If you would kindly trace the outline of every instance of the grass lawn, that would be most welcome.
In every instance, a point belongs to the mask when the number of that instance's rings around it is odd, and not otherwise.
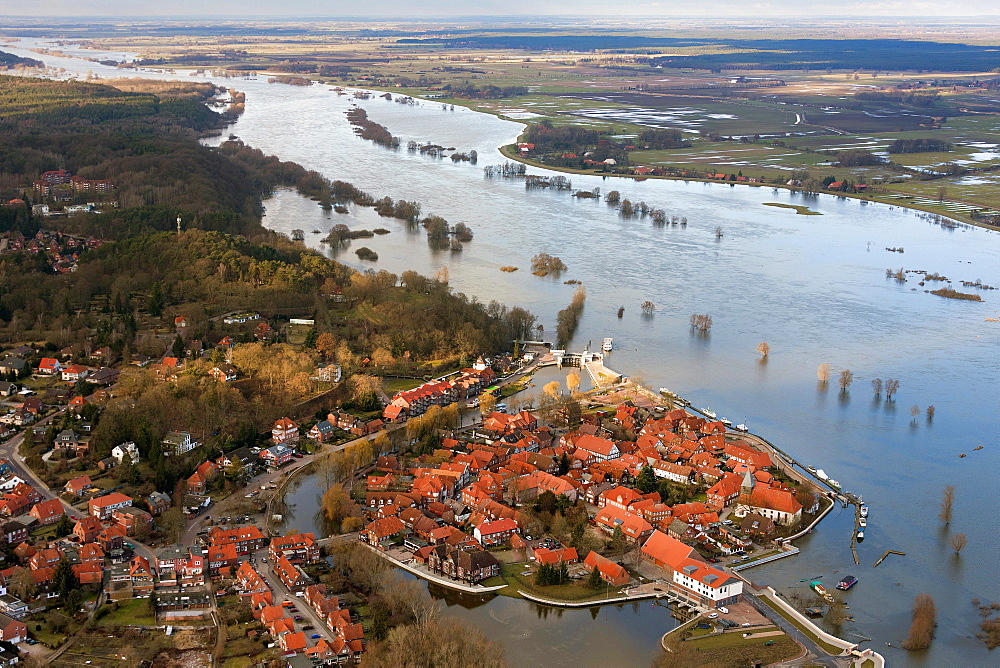
[[[741,633],[728,633],[692,638],[683,642],[677,634],[668,635],[667,643],[680,663],[684,663],[680,657],[694,661],[699,665],[707,665],[723,667],[732,667],[752,665],[765,665],[795,657],[801,653],[801,647],[787,635],[772,636],[765,638],[743,638]],[[771,645],[764,644],[771,641]]]
[[[399,392],[409,390],[417,387],[425,381],[409,378],[383,377],[383,388],[386,393],[391,396]]]
[[[542,598],[572,602],[594,601],[598,602],[608,597],[608,591],[611,597],[615,597],[619,592],[619,588],[613,587],[608,590],[603,588],[596,591],[587,586],[586,579],[575,581],[562,585],[555,585],[539,587],[534,584],[534,573],[536,569],[533,564],[514,563],[501,565],[501,575],[484,582],[484,586],[494,586],[506,583],[508,587],[497,592],[507,596],[519,598],[518,589]],[[529,569],[533,571],[532,575],[524,576],[520,574]]]
[[[773,610],[779,614],[818,645],[825,651],[832,655],[839,655],[842,651],[841,649],[825,642],[819,638],[802,624],[797,620],[793,618],[778,607],[765,597],[760,597],[760,600]]]
[[[111,610],[111,604],[104,607],[105,612],[98,617],[97,624],[103,626],[146,625],[155,624],[155,618],[149,614],[149,605],[147,599],[132,599],[117,603],[117,609]]]

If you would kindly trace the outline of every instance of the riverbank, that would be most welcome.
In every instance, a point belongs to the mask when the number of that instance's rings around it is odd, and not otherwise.
[[[510,160],[541,169],[558,172],[586,176],[613,177],[641,181],[650,179],[672,181],[711,183],[720,185],[745,186],[756,188],[770,187],[805,194],[802,188],[780,183],[766,183],[742,181],[727,181],[689,176],[619,174],[597,170],[584,170],[550,165],[523,157],[516,150],[516,143],[499,147],[499,152]],[[957,222],[993,231],[1000,231],[1000,226],[993,226],[953,212],[945,212],[933,207],[899,202],[898,198],[905,195],[893,194],[880,198],[870,194],[824,191],[815,195],[826,195],[926,212]],[[822,215],[816,211],[807,215]]]

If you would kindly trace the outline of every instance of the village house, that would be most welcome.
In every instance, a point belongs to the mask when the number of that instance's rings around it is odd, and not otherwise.
[[[294,456],[294,451],[290,448],[283,444],[277,444],[264,449],[259,453],[259,457],[270,466],[277,468],[291,461]]]
[[[93,484],[89,475],[84,475],[68,480],[64,487],[65,492],[77,496],[81,496],[88,491]]]
[[[231,364],[225,363],[213,367],[208,373],[219,382],[232,382],[238,379],[239,374],[237,368]]]
[[[238,553],[243,554],[255,551],[265,546],[268,541],[257,526],[252,525],[227,529],[215,527],[210,531],[210,544],[215,546],[227,544],[235,544]]]
[[[0,640],[14,644],[22,643],[27,638],[27,627],[24,622],[13,618],[6,614],[0,612]]]
[[[92,543],[103,530],[103,526],[98,518],[91,515],[88,515],[77,521],[73,528],[73,532],[79,539],[82,544]]]
[[[54,375],[60,372],[62,367],[58,359],[52,358],[41,358],[37,371],[41,375]]]
[[[602,556],[595,551],[590,551],[583,563],[587,570],[591,571],[596,568],[600,574],[601,578],[610,585],[615,586],[623,586],[629,583],[630,577],[626,569],[622,566]]]
[[[309,438],[318,442],[321,443],[325,442],[330,439],[335,435],[335,427],[327,420],[323,420],[313,426],[308,433]]]
[[[90,437],[86,436],[82,436],[71,429],[67,429],[60,432],[56,437],[54,443],[54,448],[58,450],[71,450],[77,456],[86,454],[89,450],[90,441]]]
[[[162,452],[164,456],[181,455],[199,446],[200,443],[192,439],[192,435],[188,432],[174,430],[167,434],[162,441]]]
[[[702,562],[693,548],[659,531],[655,531],[646,541],[642,548],[642,556],[666,571],[670,580],[671,590],[704,607],[715,608],[734,604],[739,601],[743,590],[743,580],[728,574]]]
[[[114,492],[91,500],[88,503],[89,514],[101,520],[106,520],[110,518],[114,510],[132,505],[133,499],[130,497],[118,492]]]
[[[385,549],[387,543],[389,543],[397,536],[402,537],[406,530],[406,528],[402,521],[397,517],[386,517],[386,518],[375,520],[365,527],[359,534],[359,539],[374,547],[378,547]]]
[[[518,523],[513,519],[505,518],[499,520],[483,522],[476,527],[473,534],[477,541],[485,547],[490,547],[507,543],[513,535],[518,534],[519,530]]]
[[[151,528],[153,524],[153,520],[151,514],[139,508],[129,506],[116,509],[112,512],[112,519],[115,523],[124,528],[127,536],[134,536],[138,530]]]
[[[443,574],[454,579],[476,584],[499,574],[499,563],[493,555],[484,550],[465,550],[443,544],[433,547],[428,556],[427,565],[432,572]]]
[[[299,434],[299,427],[294,421],[284,416],[275,422],[271,432],[272,436],[272,442],[275,444],[287,444],[298,440]]]
[[[125,456],[128,456],[132,464],[137,464],[140,460],[139,453],[136,444],[133,442],[128,442],[115,446],[111,451],[111,456],[120,464]]]
[[[281,537],[272,538],[269,548],[269,555],[272,560],[282,557],[294,564],[307,564],[316,561],[320,558],[319,546],[315,539],[314,532],[299,534],[292,534]]]
[[[784,526],[795,526],[801,521],[803,508],[792,492],[783,489],[771,488],[757,485],[753,476],[747,470],[741,488],[741,493],[737,499],[733,513],[735,517],[742,518],[753,512]]]
[[[58,499],[50,499],[38,503],[33,506],[29,514],[37,519],[40,526],[45,526],[57,523],[65,514],[61,501]]]
[[[288,590],[294,593],[302,591],[311,582],[308,577],[299,566],[292,563],[283,556],[278,555],[277,561],[271,563],[272,570],[278,577]]]

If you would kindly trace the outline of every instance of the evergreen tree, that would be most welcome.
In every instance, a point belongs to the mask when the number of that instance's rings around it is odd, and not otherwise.
[[[588,581],[588,586],[593,589],[598,589],[602,587],[604,583],[599,570],[596,566],[591,571]]]
[[[179,359],[183,359],[186,351],[184,342],[179,334],[175,336],[175,339],[172,345],[172,350],[173,356]]]
[[[636,488],[644,494],[647,494],[656,491],[658,483],[654,472],[650,465],[645,464],[636,478],[635,484]]]
[[[56,526],[55,532],[57,537],[61,537],[69,535],[73,529],[73,524],[68,515],[67,516],[64,512]]]
[[[564,584],[569,581],[569,576],[568,567],[565,561],[560,561],[560,565],[557,576],[557,584]]]
[[[63,556],[56,566],[53,576],[53,588],[58,594],[61,601],[65,603],[70,592],[78,588],[80,583],[67,558]]]
[[[560,458],[559,462],[559,466],[558,475],[564,475],[569,471],[570,465],[567,455],[564,451]]]

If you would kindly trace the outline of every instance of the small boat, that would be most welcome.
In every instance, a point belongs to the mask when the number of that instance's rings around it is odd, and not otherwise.
[[[315,230],[312,230],[312,234],[320,234],[322,233],[321,230],[317,229],[313,229]]]
[[[612,351],[613,347],[613,337],[608,337],[603,340],[602,348],[604,352],[608,352]]]
[[[748,427],[745,423],[740,423],[735,426],[735,427],[738,431],[747,432],[748,432]]]
[[[727,418],[724,417],[719,419],[726,427],[732,427],[733,425],[732,421]]]
[[[717,416],[718,415],[709,408],[704,408],[701,412],[708,417],[714,420]]]
[[[858,582],[858,578],[848,575],[843,578],[836,586],[837,590],[847,591],[852,587]]]
[[[841,488],[841,484],[837,481],[831,478],[827,480],[828,484],[839,489]]]
[[[814,581],[810,583],[810,587],[823,599],[831,604],[833,602],[833,598],[831,594],[829,594],[819,581]]]
[[[862,529],[867,527],[867,522],[866,518],[862,517],[859,521],[859,525]]]
[[[856,539],[858,542],[862,542],[864,539],[864,531],[865,530],[861,529],[857,532]]]
[[[867,518],[869,511],[869,510],[868,506],[864,504],[860,506],[860,516],[863,518]]]
[[[830,480],[829,479],[829,478],[823,469],[816,469],[815,472],[816,477],[824,481]]]
[[[810,465],[806,467],[807,471],[812,474],[815,474],[817,470],[816,468]]]

